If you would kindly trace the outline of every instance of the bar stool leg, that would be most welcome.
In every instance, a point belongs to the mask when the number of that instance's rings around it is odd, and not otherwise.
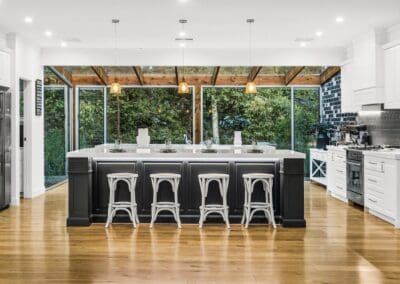
[[[172,185],[174,193],[175,213],[175,218],[178,225],[178,228],[181,228],[180,212],[180,208],[178,200],[178,196],[179,180],[178,178],[174,178],[173,181]]]
[[[226,224],[227,228],[230,228],[229,215],[229,211],[227,203],[227,195],[229,180],[224,178],[223,180],[222,178],[223,194],[223,199],[224,213],[224,217]]]
[[[244,199],[243,214],[241,222],[242,226],[244,224],[247,218],[247,208],[246,210],[248,203],[248,180],[246,179],[244,179],[245,190],[244,191]]]
[[[114,201],[114,180],[110,178],[108,179],[109,189],[109,198],[108,211],[106,224],[105,226],[106,228],[109,227],[109,226],[112,221],[113,214],[112,205]]]
[[[247,202],[248,202],[246,209],[246,221],[245,228],[247,229],[251,220],[252,217],[251,212],[251,199],[254,186],[254,182],[250,179],[248,181],[248,198]]]
[[[151,219],[150,228],[153,228],[154,223],[156,218],[157,212],[156,207],[157,195],[158,187],[158,183],[156,179],[154,178],[153,180],[152,178],[153,196],[153,202],[151,206],[152,208],[151,207],[152,214]]]
[[[199,178],[200,187],[201,193],[201,200],[200,213],[199,228],[202,228],[204,220],[205,208],[205,179],[201,178]]]
[[[272,196],[273,181],[271,178],[267,183],[268,193],[266,197],[268,196],[269,210],[270,220],[271,225],[272,223],[273,228],[276,228],[276,225],[274,215],[273,203]]]

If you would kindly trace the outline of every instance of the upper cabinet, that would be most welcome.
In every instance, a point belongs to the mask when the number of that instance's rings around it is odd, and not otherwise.
[[[384,32],[380,30],[373,30],[353,41],[353,63],[352,67],[353,73],[352,79],[353,81],[354,101],[359,105],[366,105],[371,104],[384,103],[384,77],[383,50],[381,46],[384,40]]]
[[[353,88],[354,80],[354,65],[352,60],[342,63],[341,70],[341,107],[342,113],[356,112],[360,110],[361,106],[356,102],[354,95],[354,86]]]
[[[400,43],[396,44],[392,44],[384,47],[384,60],[385,68],[384,72],[385,78],[385,100],[384,105],[385,109],[400,109]]]
[[[10,66],[10,56],[7,52],[0,50],[0,86],[10,87],[11,83]]]

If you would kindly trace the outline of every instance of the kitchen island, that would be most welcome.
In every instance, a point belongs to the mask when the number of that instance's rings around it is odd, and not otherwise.
[[[244,188],[242,175],[246,173],[274,173],[273,199],[276,222],[286,227],[305,227],[304,212],[304,154],[288,150],[278,150],[259,146],[256,150],[251,146],[236,147],[227,145],[215,147],[211,150],[202,145],[173,145],[166,150],[163,145],[152,145],[147,148],[139,148],[135,145],[127,144],[116,150],[113,145],[103,145],[88,149],[84,149],[68,153],[69,203],[67,226],[87,226],[93,223],[102,223],[106,221],[109,192],[106,174],[120,172],[138,173],[139,177],[136,186],[136,198],[140,222],[145,223],[150,222],[152,196],[153,192],[149,175],[153,173],[167,172],[180,174],[181,178],[179,190],[180,213],[182,223],[198,223],[201,198],[198,175],[202,173],[225,173],[230,175],[228,194],[229,215],[231,223],[239,223],[242,217],[244,197]],[[168,189],[168,184],[162,184],[158,196],[159,200],[172,200],[172,194]],[[121,183],[117,196],[117,200],[130,200],[126,185]],[[156,222],[173,222],[172,214],[162,212]],[[114,222],[129,222],[127,215],[122,212],[115,215]],[[264,195],[260,186],[254,190],[253,200],[262,200]],[[211,188],[207,202],[219,201],[217,191]],[[223,222],[219,215],[210,215],[207,222]],[[265,220],[264,214],[259,214],[254,217],[255,222]]]

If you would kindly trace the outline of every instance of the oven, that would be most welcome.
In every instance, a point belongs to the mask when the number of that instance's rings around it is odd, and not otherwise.
[[[347,158],[346,162],[347,166],[347,198],[351,201],[359,205],[364,206],[364,199],[363,176],[363,160],[362,151],[354,150],[347,150]]]

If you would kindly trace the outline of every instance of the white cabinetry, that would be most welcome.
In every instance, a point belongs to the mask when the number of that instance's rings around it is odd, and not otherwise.
[[[381,46],[384,40],[384,32],[380,30],[372,30],[353,42],[353,73],[352,80],[353,78],[354,101],[359,105],[364,105],[382,103],[384,102],[384,78],[383,74],[384,70],[383,59],[383,50]]]
[[[384,48],[384,63],[385,67],[384,71],[385,79],[385,100],[384,105],[386,109],[400,109],[400,43],[394,45],[390,45]]]
[[[400,179],[399,181],[400,173],[399,160],[381,157],[376,153],[365,153],[364,162],[364,203],[365,209],[372,214],[393,224],[398,228],[400,227],[399,212],[400,205],[398,193],[400,186]]]
[[[11,83],[10,68],[10,56],[7,52],[0,50],[0,86],[10,87]]]
[[[343,148],[339,147],[328,147],[327,170],[327,174],[328,182],[327,189],[330,194],[334,197],[347,203],[347,195],[346,186],[347,182],[346,175],[346,152]]]
[[[355,101],[355,97],[353,83],[354,70],[353,65],[354,65],[352,60],[342,63],[341,70],[341,113],[356,112],[362,109],[359,104]]]

